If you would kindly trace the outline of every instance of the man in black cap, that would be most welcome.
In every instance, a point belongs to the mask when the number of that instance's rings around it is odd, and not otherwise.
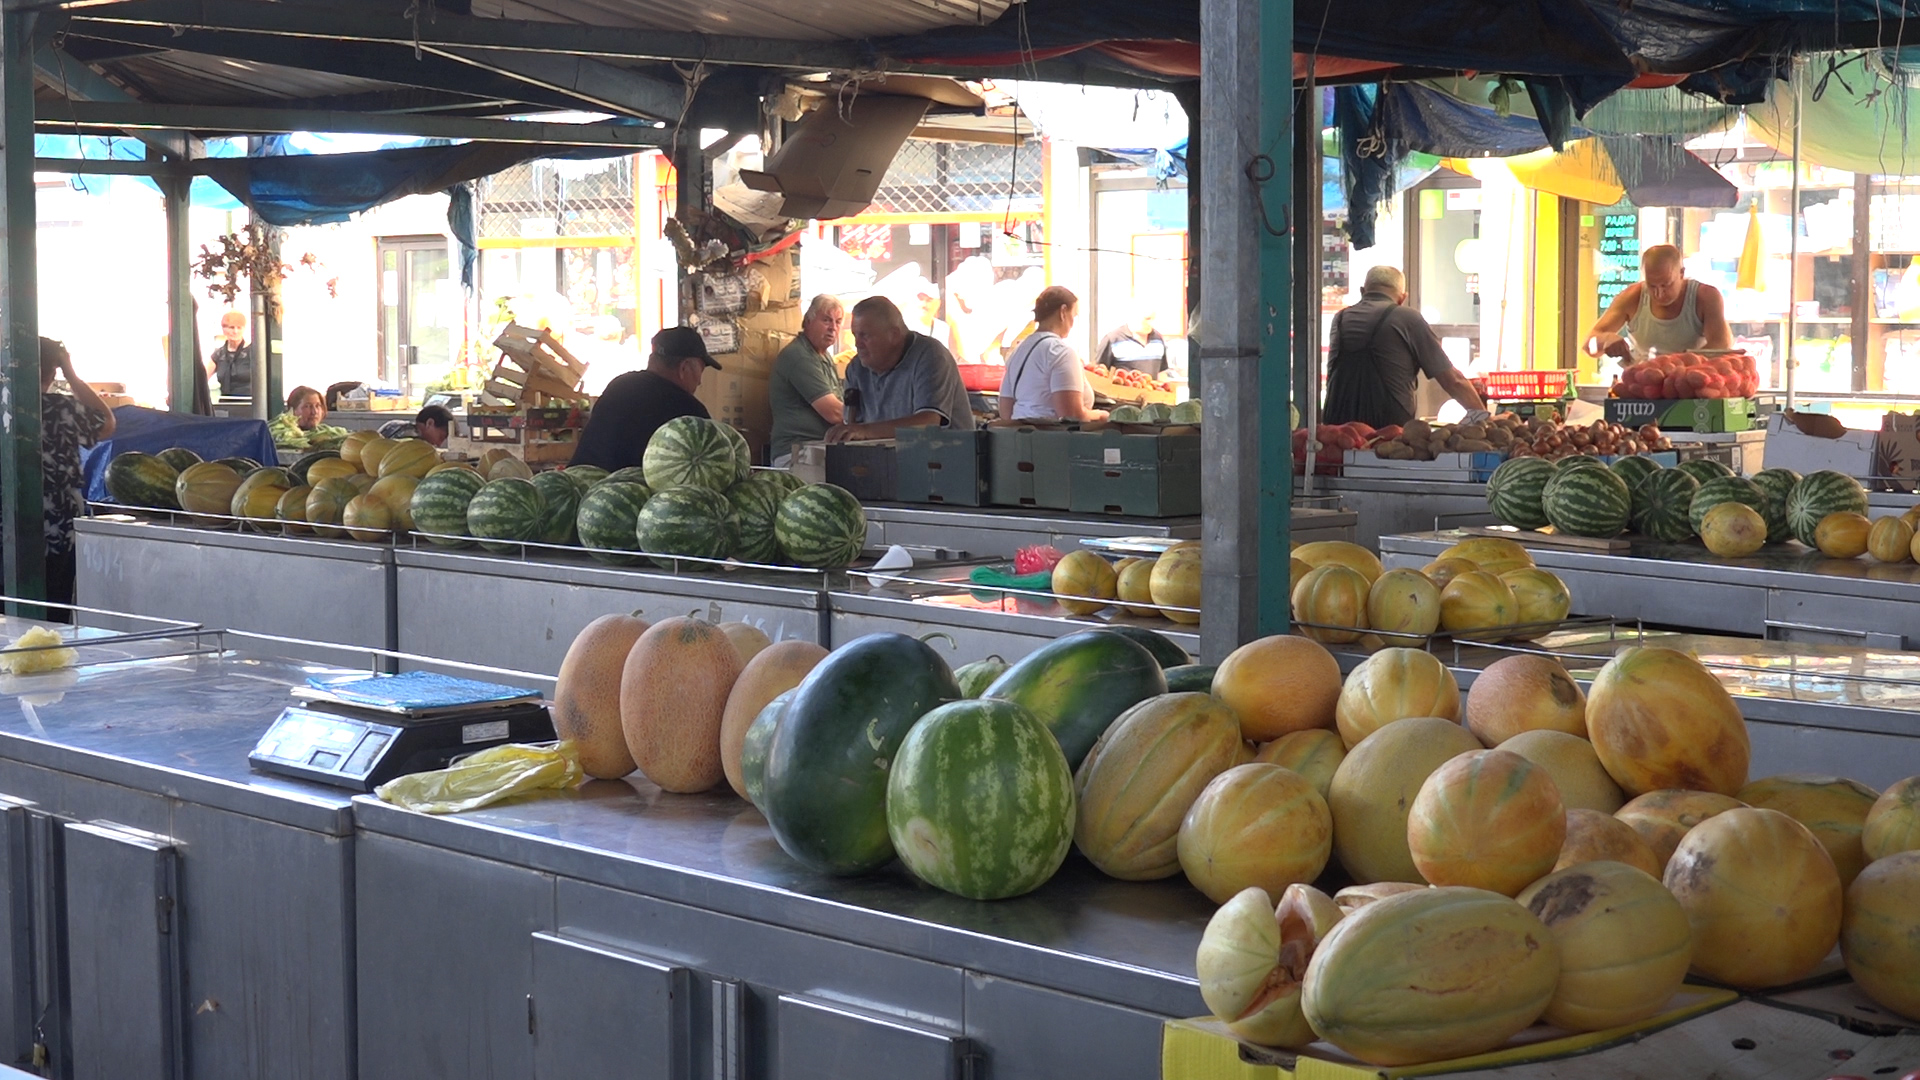
[[[640,465],[646,445],[656,430],[672,419],[688,415],[711,418],[707,408],[694,396],[708,367],[719,370],[721,366],[711,357],[699,333],[690,327],[672,327],[655,334],[646,370],[621,374],[612,379],[594,404],[586,427],[579,438],[570,465],[595,465],[610,471]]]

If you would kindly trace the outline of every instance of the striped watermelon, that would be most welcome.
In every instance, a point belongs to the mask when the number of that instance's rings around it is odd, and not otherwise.
[[[674,555],[717,560],[727,558],[735,547],[737,531],[732,505],[724,495],[703,487],[683,486],[655,492],[637,515],[636,537],[640,550],[653,555],[655,564],[671,569],[675,567]]]
[[[715,492],[723,492],[748,472],[744,441],[726,425],[702,417],[686,416],[672,419],[655,432],[644,451],[642,465],[649,488],[657,492],[680,486],[695,486]]]
[[[775,521],[784,492],[777,482],[760,478],[762,474],[754,474],[730,487],[725,495],[734,509],[740,537],[732,555],[743,562],[765,564],[781,561],[781,553],[775,534]]]
[[[1810,547],[1815,546],[1815,531],[1820,521],[1831,513],[1848,512],[1864,515],[1868,514],[1868,501],[1864,489],[1852,476],[1832,470],[1821,470],[1807,475],[1794,485],[1787,499],[1785,508],[1789,529],[1796,540]]]
[[[627,466],[607,475],[604,479],[607,481],[646,484],[644,469],[638,466]],[[651,494],[651,487],[648,494]]]
[[[754,477],[776,484],[783,496],[798,490],[806,486],[806,482],[789,471],[777,469],[755,470]]]
[[[915,723],[895,755],[887,777],[886,819],[889,836],[900,859],[916,876],[941,889],[978,901],[1019,896],[1045,884],[1061,866],[1071,846],[1075,815],[1074,779],[1059,745],[1046,726],[1020,705],[1000,700],[964,700],[938,706]]]
[[[176,472],[183,471],[195,464],[201,463],[203,459],[193,450],[183,447],[171,447],[159,452],[156,456],[162,461],[174,468]]]
[[[1677,468],[1663,470],[1648,477],[1635,491],[1636,517],[1633,525],[1637,531],[1652,539],[1668,542],[1681,542],[1693,536],[1689,515],[1691,503],[1700,486],[1694,476]]]
[[[115,502],[132,507],[175,508],[179,506],[175,489],[178,478],[177,470],[161,458],[138,452],[125,452],[114,457],[106,468],[104,482],[109,494]]]
[[[535,475],[532,482],[543,498],[544,506],[540,529],[536,538],[539,542],[554,545],[570,545],[576,543],[575,522],[582,491],[575,481],[558,471],[547,471]]]
[[[863,507],[849,491],[832,484],[814,484],[787,495],[782,501],[774,524],[778,544],[790,560],[802,566],[826,569],[844,568],[857,560],[866,541],[867,525]]]
[[[1630,490],[1634,489],[1648,476],[1664,468],[1659,463],[1648,457],[1640,455],[1621,456],[1610,464],[1609,468],[1626,481]]]
[[[639,561],[637,556],[621,553],[638,550],[637,519],[650,494],[644,484],[607,481],[596,485],[581,498],[576,515],[576,530],[581,543],[593,558],[610,564],[625,565]]]
[[[1555,464],[1556,473],[1564,473],[1575,469],[1592,468],[1606,468],[1606,463],[1602,462],[1595,456],[1587,454],[1577,454],[1559,459]]]
[[[569,466],[562,470],[567,479],[574,482],[582,495],[609,476],[608,471],[598,466],[584,465]]]
[[[476,472],[464,469],[447,469],[427,475],[416,487],[410,500],[410,509],[416,532],[426,534],[429,541],[438,546],[459,548],[469,546],[468,541],[455,538],[467,536],[467,518],[470,502],[487,482]]]
[[[1766,497],[1766,505],[1760,510],[1768,527],[1767,544],[1783,543],[1792,538],[1786,514],[1786,500],[1802,476],[1789,468],[1768,468],[1755,473],[1751,478]]]
[[[1548,519],[1559,532],[1571,535],[1593,537],[1612,537],[1627,528],[1631,513],[1631,494],[1625,481],[1604,466],[1597,468],[1576,468],[1557,472],[1542,492],[1542,507]]]
[[[1542,490],[1557,471],[1552,463],[1537,457],[1521,457],[1507,460],[1495,469],[1488,481],[1486,499],[1489,509],[1504,523],[1527,529],[1536,529],[1550,524],[1541,506]]]
[[[513,553],[521,542],[537,541],[544,521],[545,503],[539,488],[529,480],[513,477],[503,477],[485,483],[469,502],[466,517],[466,534],[480,539],[482,548],[501,553]]]
[[[722,421],[720,425],[734,447],[737,466],[739,471],[739,478],[744,479],[751,473],[752,467],[751,449],[743,433],[736,427]]]
[[[346,535],[345,531],[337,526],[343,523],[345,506],[359,494],[358,490],[342,476],[324,479],[309,489],[304,510],[304,520],[310,524],[312,533],[324,538],[338,538]]]
[[[1746,478],[1735,476],[1716,477],[1700,485],[1689,505],[1689,524],[1696,536],[1702,532],[1702,521],[1708,511],[1724,502],[1741,502],[1764,515],[1766,496],[1762,489]]]
[[[1712,479],[1735,475],[1731,469],[1723,463],[1712,459],[1700,458],[1680,463],[1676,468],[1692,476],[1703,485]]]

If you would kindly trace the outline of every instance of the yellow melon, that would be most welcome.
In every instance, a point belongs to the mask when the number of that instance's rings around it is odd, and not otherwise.
[[[1551,776],[1567,807],[1589,809],[1608,814],[1618,811],[1626,802],[1625,795],[1604,769],[1590,743],[1585,739],[1560,731],[1536,729],[1522,732],[1499,744],[1500,748],[1516,753],[1544,769]]]
[[[1373,902],[1403,893],[1422,890],[1429,887],[1423,883],[1397,882],[1377,882],[1363,885],[1349,886],[1336,891],[1333,898],[1337,906],[1345,913],[1350,914]]]
[[[438,451],[423,439],[407,438],[395,442],[379,455],[375,474],[382,478],[397,475],[410,476],[416,479],[422,478],[440,461]]]
[[[1432,884],[1480,888],[1512,896],[1551,871],[1566,838],[1565,806],[1549,773],[1517,754],[1503,750],[1465,752],[1445,762],[1426,779],[1412,805],[1408,822],[1408,842],[1412,860],[1423,877]]]
[[[1366,659],[1347,676],[1335,708],[1336,723],[1342,742],[1350,749],[1383,725],[1408,717],[1427,716],[1458,720],[1461,700],[1456,680],[1444,663],[1430,653],[1410,648],[1385,648]]]
[[[1586,695],[1556,659],[1532,654],[1519,654],[1496,661],[1479,674],[1468,689],[1465,707],[1466,724],[1487,746],[1496,746],[1526,730],[1555,730],[1586,738]]]
[[[1270,741],[1300,730],[1335,727],[1336,704],[1343,685],[1338,662],[1326,648],[1307,638],[1293,635],[1272,635],[1242,645],[1227,656],[1215,671],[1210,692],[1232,709],[1239,719],[1243,739],[1257,743]]]
[[[1335,825],[1334,852],[1353,879],[1361,883],[1422,880],[1408,845],[1408,817],[1411,805],[1430,774],[1457,755],[1482,748],[1476,738],[1457,723],[1434,717],[1414,717],[1386,725],[1351,749],[1337,769],[1327,797]]]
[[[393,515],[394,528],[402,532],[410,532],[415,528],[410,504],[419,480],[409,474],[397,473],[382,477],[369,488],[367,494],[384,502]]]
[[[1687,913],[1658,879],[1639,869],[1617,862],[1590,862],[1554,872],[1527,887],[1516,899],[1546,925],[1560,950],[1560,975],[1551,1001],[1541,1019],[1569,1031],[1595,1031],[1634,1023],[1658,1014],[1683,983],[1692,959],[1692,933]]]
[[[1155,561],[1149,577],[1149,590],[1151,601],[1162,609],[1158,613],[1175,622],[1190,625],[1199,624],[1202,581],[1202,556],[1200,547],[1177,546],[1164,553]]]
[[[1054,566],[1050,587],[1059,598],[1059,604],[1070,613],[1082,615],[1092,614],[1106,607],[1117,594],[1117,577],[1111,563],[1095,552],[1082,548],[1068,553]]]
[[[1331,852],[1332,820],[1324,799],[1307,779],[1283,766],[1254,762],[1232,767],[1213,779],[1192,804],[1179,827],[1176,845],[1178,861],[1189,882],[1216,903],[1223,903],[1247,887],[1260,887],[1270,894],[1283,892],[1289,885],[1312,883],[1324,869]]]
[[[1862,847],[1864,856],[1869,863],[1907,850],[1920,850],[1920,776],[1905,778],[1888,787],[1869,810],[1862,829]]]
[[[1144,617],[1158,615],[1158,609],[1152,606],[1151,579],[1155,563],[1149,559],[1124,560],[1116,569],[1116,593],[1124,609],[1131,614]]]
[[[1313,951],[1344,915],[1335,900],[1307,884],[1288,885],[1276,909],[1265,889],[1250,887],[1232,898],[1209,919],[1196,956],[1196,971],[1206,1006],[1238,1037],[1266,1046],[1303,1047],[1317,1038],[1299,1006],[1305,973]]]
[[[1517,623],[1524,626],[1537,626],[1537,630],[1527,636],[1538,637],[1550,631],[1552,625],[1567,619],[1572,603],[1568,588],[1558,576],[1549,571],[1535,567],[1527,567],[1504,572],[1498,577],[1513,592],[1517,605]]]
[[[378,437],[377,431],[369,429],[351,431],[344,439],[339,448],[340,459],[348,463],[356,471],[361,468],[361,450],[366,443]],[[314,482],[310,475],[309,481]]]
[[[1865,869],[1847,890],[1840,941],[1843,957],[1856,986],[1877,1003],[1909,1019],[1920,1022],[1920,851],[1907,851],[1876,861]]]
[[[349,500],[343,509],[342,522],[347,528],[349,535],[358,540],[375,542],[389,539],[393,523],[393,514],[385,502],[369,494],[361,494]]]
[[[1292,590],[1306,573],[1310,571],[1313,567],[1297,558],[1290,558],[1289,586],[1288,591],[1290,596]]]
[[[1417,646],[1438,629],[1440,620],[1440,589],[1420,571],[1405,568],[1383,572],[1371,585],[1367,601],[1367,622],[1386,645]]]
[[[290,536],[309,534],[311,530],[306,523],[306,500],[312,489],[306,485],[300,485],[289,489],[282,494],[275,507],[275,516],[281,521],[283,533]]]
[[[1443,551],[1438,558],[1442,560],[1457,558],[1473,563],[1477,569],[1496,575],[1512,570],[1534,565],[1533,557],[1524,546],[1513,540],[1491,537],[1475,537],[1456,544]]]
[[[1717,556],[1730,558],[1747,556],[1759,550],[1766,542],[1768,527],[1764,517],[1752,507],[1740,502],[1725,502],[1714,506],[1703,515],[1700,528],[1701,539],[1709,551]]]
[[[1844,887],[1851,883],[1867,862],[1861,840],[1866,818],[1880,794],[1862,783],[1839,777],[1795,774],[1769,777],[1751,781],[1739,791],[1738,799],[1750,806],[1779,810],[1808,827],[1832,857]]]
[[[1746,784],[1751,745],[1744,719],[1721,683],[1693,657],[1668,648],[1630,647],[1619,652],[1597,675],[1588,694],[1586,713],[1588,733],[1604,766],[1629,796],[1669,788],[1711,791],[1730,796]]]
[[[359,472],[378,477],[380,464],[386,454],[400,444],[397,440],[391,440],[377,435],[362,444],[359,451]]]
[[[1095,744],[1076,773],[1077,802],[1074,840],[1078,848],[1100,871],[1124,880],[1149,880],[1171,876],[1182,871],[1177,849],[1180,827],[1195,800],[1214,778],[1238,764],[1244,747],[1234,713],[1209,694],[1175,693],[1147,699],[1119,716]]]
[[[1500,631],[1518,622],[1518,602],[1509,586],[1498,577],[1488,571],[1473,571],[1454,577],[1441,592],[1441,629],[1466,640],[1496,640],[1505,635]]]
[[[1646,793],[1632,799],[1615,812],[1615,817],[1633,828],[1664,867],[1686,835],[1699,824],[1721,813],[1741,808],[1745,805],[1734,798],[1716,793],[1677,789],[1666,789]]]
[[[343,458],[326,458],[313,462],[307,472],[307,484],[316,486],[326,479],[352,476],[359,472],[357,465]]]
[[[1871,523],[1863,514],[1842,511],[1826,515],[1817,525],[1815,532],[1815,547],[1830,558],[1847,559],[1855,558],[1866,552]]]
[[[1656,877],[1664,871],[1664,864],[1629,825],[1610,815],[1591,810],[1575,808],[1567,811],[1567,836],[1553,869],[1557,871],[1585,862],[1611,861],[1633,866]]]
[[[1461,574],[1479,569],[1474,563],[1465,559],[1455,557],[1437,559],[1422,568],[1421,573],[1431,581],[1437,589],[1443,590],[1450,581]]]
[[[746,661],[726,700],[719,735],[722,770],[731,788],[743,798],[747,796],[740,764],[747,730],[763,708],[780,694],[795,688],[827,654],[827,650],[811,642],[791,640],[767,646]]]
[[[1888,563],[1908,562],[1915,533],[1914,527],[1903,518],[1887,516],[1872,522],[1867,538],[1867,553],[1877,561]]]
[[[1908,524],[1910,528],[1920,530],[1920,505],[1915,505],[1902,512],[1900,518]]]
[[[1382,574],[1383,568],[1379,559],[1374,553],[1359,545],[1344,541],[1317,541],[1304,544],[1293,550],[1290,556],[1316,568],[1328,565],[1342,565],[1361,573],[1370,584]]]
[[[595,619],[577,634],[563,659],[556,684],[552,717],[558,737],[574,742],[584,773],[593,778],[616,779],[631,773],[635,766],[622,728],[619,701],[622,673],[629,651],[649,624],[640,618],[611,613]]]
[[[1260,746],[1252,760],[1281,766],[1298,773],[1312,783],[1324,798],[1329,792],[1333,776],[1346,753],[1343,741],[1337,732],[1321,728],[1291,732]]]
[[[1293,616],[1302,634],[1315,640],[1328,643],[1348,643],[1356,640],[1368,629],[1366,613],[1370,582],[1362,573],[1339,563],[1329,563],[1310,570],[1294,589],[1291,597]]]
[[[1830,856],[1807,828],[1779,811],[1741,807],[1721,813],[1693,828],[1665,866],[1664,883],[1687,912],[1694,936],[1693,971],[1744,991],[1784,985],[1810,974],[1838,941],[1842,918],[1843,890]]]
[[[531,480],[533,474],[531,468],[519,458],[508,456],[499,460],[488,469],[486,475],[489,481],[511,477]]]

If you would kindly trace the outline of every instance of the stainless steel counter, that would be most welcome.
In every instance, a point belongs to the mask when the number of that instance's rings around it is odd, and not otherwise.
[[[1357,516],[1353,541],[1376,551],[1383,536],[1432,530],[1437,528],[1498,523],[1486,507],[1484,483],[1402,480],[1352,479],[1341,477],[1315,477],[1316,490],[1339,496],[1341,503]]]
[[[867,505],[868,547],[884,547],[895,544],[911,548],[947,550],[968,558],[1011,558],[1022,546],[1053,545],[1064,551],[1073,549],[1084,538],[1153,537],[1194,540],[1200,536],[1200,517],[1143,518],[1002,507],[964,508],[909,504]],[[1351,510],[1295,507],[1291,516],[1292,540],[1353,540],[1356,517]]]

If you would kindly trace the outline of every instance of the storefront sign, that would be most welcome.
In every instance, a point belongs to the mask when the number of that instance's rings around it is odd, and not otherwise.
[[[1630,211],[1600,214],[1599,219],[1601,233],[1599,243],[1602,265],[1598,277],[1597,291],[1599,310],[1604,312],[1617,296],[1640,277],[1640,248],[1638,212]]]

